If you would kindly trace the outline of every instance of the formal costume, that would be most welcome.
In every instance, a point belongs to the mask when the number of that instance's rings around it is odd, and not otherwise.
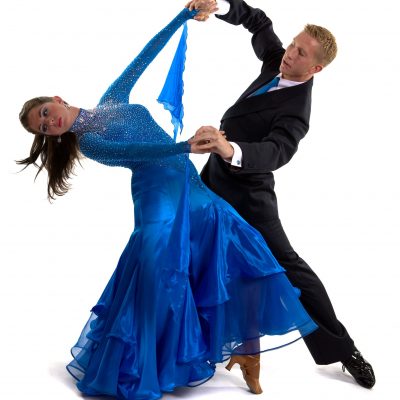
[[[346,329],[337,318],[329,298],[322,283],[306,262],[299,257],[290,244],[279,219],[277,199],[274,189],[274,179],[273,172],[289,162],[297,150],[300,140],[304,138],[309,128],[313,79],[298,85],[259,94],[255,92],[278,75],[281,61],[285,51],[280,40],[274,32],[272,23],[262,10],[253,8],[241,0],[228,0],[231,6],[228,13],[218,18],[234,25],[242,25],[252,33],[252,44],[256,55],[262,62],[261,73],[233,105],[223,115],[220,129],[224,131],[228,140],[237,144],[242,151],[241,168],[235,168],[215,154],[211,155],[200,176],[208,187],[223,198],[235,208],[241,216],[262,234],[275,257],[285,269],[292,284],[301,290],[301,302],[320,328],[304,339],[316,363],[327,364],[348,359],[354,349],[354,344]]]
[[[80,149],[84,155],[106,165],[127,167],[133,171],[131,184],[135,216],[135,228],[121,256],[117,266],[72,352],[74,358],[67,368],[78,381],[77,387],[86,395],[109,395],[124,399],[155,399],[179,386],[200,384],[214,375],[215,363],[224,361],[233,354],[253,352],[244,343],[258,342],[259,337],[273,340],[253,351],[273,349],[302,337],[315,330],[316,326],[299,301],[299,292],[289,282],[282,267],[276,261],[259,232],[245,222],[232,207],[205,186],[188,157],[190,146],[187,142],[176,143],[154,120],[146,108],[138,104],[129,104],[129,95],[138,78],[178,28],[196,13],[185,8],[170,24],[154,37],[105,93],[94,110],[81,110],[71,129],[79,136]]]

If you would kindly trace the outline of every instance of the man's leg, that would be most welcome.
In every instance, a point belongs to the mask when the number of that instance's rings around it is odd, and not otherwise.
[[[279,219],[271,220],[261,224],[255,222],[250,224],[260,231],[277,260],[286,270],[289,279],[293,285],[301,290],[301,295],[300,299],[303,305],[309,314],[319,327],[319,329],[311,334],[304,338],[306,344],[316,363],[319,364],[328,364],[344,360],[351,356],[354,348],[354,343],[346,329],[337,318],[330,300],[326,291],[321,281],[304,260],[299,257],[290,244]]]
[[[339,361],[343,363],[343,371],[345,367],[360,385],[367,388],[372,388],[375,383],[375,377],[372,367],[362,356],[355,346],[346,329],[337,318],[327,293],[321,281],[304,260],[299,257],[290,244],[279,219],[271,220],[261,224],[256,222],[250,223],[260,231],[277,260],[286,270],[287,276],[293,285],[301,290],[301,295],[300,299],[304,307],[319,327],[316,331],[305,337],[304,341],[317,364],[330,364]]]

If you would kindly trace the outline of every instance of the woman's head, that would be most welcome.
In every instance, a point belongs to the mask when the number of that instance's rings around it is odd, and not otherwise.
[[[19,115],[21,123],[26,130],[34,135],[29,157],[25,159],[17,161],[18,164],[26,167],[31,164],[39,168],[38,175],[44,167],[48,173],[48,195],[49,199],[54,199],[56,195],[60,196],[66,193],[69,188],[68,179],[72,176],[75,162],[80,157],[79,146],[76,135],[68,130],[72,125],[76,116],[76,110],[71,110],[70,106],[59,97],[54,97],[38,97],[27,101],[23,106]],[[36,162],[40,158],[40,163]]]
[[[59,96],[49,97],[42,96],[28,100],[24,105],[20,113],[20,120],[25,129],[34,134],[42,134],[50,136],[60,136],[69,130],[73,123],[76,116],[75,107],[72,111],[70,106],[62,99]]]

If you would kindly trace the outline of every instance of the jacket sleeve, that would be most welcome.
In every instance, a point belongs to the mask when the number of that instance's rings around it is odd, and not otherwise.
[[[306,135],[309,127],[307,121],[297,116],[287,116],[278,116],[268,136],[264,138],[261,142],[252,143],[244,142],[236,142],[240,147],[242,151],[242,167],[238,172],[244,174],[265,173],[277,170],[284,165],[289,162],[298,149],[298,144],[302,138]]]
[[[124,71],[111,85],[101,98],[99,105],[101,105],[107,102],[128,103],[131,90],[143,72],[165,46],[169,40],[178,29],[181,26],[189,19],[191,19],[197,12],[196,10],[190,11],[185,7],[172,21],[150,40],[139,54],[127,67]]]
[[[272,22],[262,10],[250,6],[242,0],[228,0],[231,5],[230,10],[227,14],[221,16],[215,15],[220,19],[234,25],[241,25],[253,34],[252,39],[252,45],[256,55],[260,60],[267,64],[276,60],[280,61],[285,50],[283,48],[280,40],[274,31]]]
[[[262,118],[262,113],[254,113],[239,119],[234,118],[228,119],[223,122],[222,129],[229,133],[230,130],[235,130],[239,129],[242,133],[241,137],[246,137],[245,141],[239,139],[234,141],[240,146],[242,152],[242,166],[239,170],[235,171],[239,174],[260,173],[267,173],[278,169],[290,161],[293,156],[297,151],[300,140],[304,138],[309,129],[309,122],[311,111],[311,96],[303,92],[286,100],[284,107],[276,107],[274,115],[270,123],[263,125]],[[311,81],[303,84],[310,86],[313,82]]]

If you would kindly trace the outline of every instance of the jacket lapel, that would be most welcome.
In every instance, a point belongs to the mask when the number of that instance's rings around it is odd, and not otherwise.
[[[222,121],[228,118],[236,117],[242,115],[260,111],[266,109],[276,107],[277,104],[284,102],[288,99],[311,91],[313,83],[313,77],[310,80],[302,84],[266,93],[258,96],[248,97],[248,95],[269,81],[264,79],[260,82],[254,81],[252,85],[247,89],[235,104],[226,111],[221,120]],[[274,74],[271,79],[275,76]]]
[[[277,72],[271,72],[267,75],[261,74],[245,91],[239,98],[235,104],[236,104],[246,98],[252,93],[257,90],[270,81],[279,73],[279,71]]]

